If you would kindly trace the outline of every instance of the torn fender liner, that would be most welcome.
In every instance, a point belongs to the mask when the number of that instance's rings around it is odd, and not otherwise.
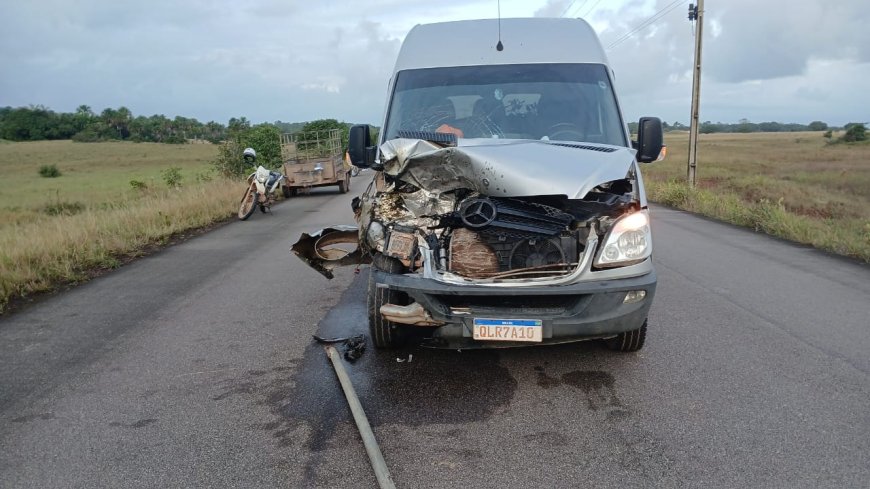
[[[291,251],[317,271],[329,279],[333,278],[332,270],[337,267],[371,263],[370,255],[362,253],[358,246],[359,240],[357,227],[348,225],[338,225],[333,227],[326,228],[311,234],[303,233],[298,241],[291,247]]]
[[[601,183],[625,178],[634,161],[634,151],[628,148],[604,145],[586,145],[556,144],[544,141],[530,140],[460,140],[460,146],[445,148],[424,140],[394,139],[379,146],[384,158],[384,173],[424,190],[441,193],[462,188],[476,191],[488,196],[517,197],[536,195],[564,195],[578,200]]]

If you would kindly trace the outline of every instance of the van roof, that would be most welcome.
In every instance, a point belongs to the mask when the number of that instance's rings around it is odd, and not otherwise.
[[[608,65],[607,58],[595,32],[587,22],[581,19],[553,18],[514,18],[501,20],[501,38],[504,48],[501,52],[497,51],[498,33],[498,19],[471,20],[417,25],[406,36],[398,56],[394,72],[410,69],[452,66],[546,63],[595,63]]]

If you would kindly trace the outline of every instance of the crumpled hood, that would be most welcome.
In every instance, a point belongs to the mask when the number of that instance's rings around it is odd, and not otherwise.
[[[458,146],[445,148],[424,140],[414,139],[393,139],[379,146],[384,158],[384,173],[428,191],[442,192],[463,188],[473,189],[485,195],[507,197],[516,197],[542,195],[565,195],[569,198],[582,198],[591,190],[602,183],[625,178],[634,162],[634,151],[628,148],[584,143],[570,143],[525,140],[519,141],[462,140]]]

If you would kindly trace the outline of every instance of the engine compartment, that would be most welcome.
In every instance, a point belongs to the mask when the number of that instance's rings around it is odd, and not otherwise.
[[[554,144],[544,141],[465,141],[457,146],[454,140],[395,139],[380,145],[381,163],[368,188],[351,203],[357,225],[357,249],[351,252],[328,249],[332,242],[327,230],[307,236],[293,247],[294,252],[325,276],[331,276],[331,269],[351,260],[364,264],[380,254],[402,263],[401,273],[415,273],[451,283],[482,283],[536,281],[572,276],[581,268],[588,269],[611,227],[622,217],[643,208],[642,184],[630,150],[624,148]]]
[[[429,250],[435,258],[435,269],[449,272],[468,279],[510,279],[564,275],[574,270],[586,248],[587,239],[591,229],[607,230],[609,222],[630,211],[634,205],[632,181],[624,179],[597,186],[582,199],[569,199],[565,196],[491,197],[466,189],[459,189],[442,194],[436,198],[428,192],[395,180],[388,182],[386,178],[380,183],[384,190],[373,193],[368,213],[371,217],[366,227],[365,242],[369,249],[400,260],[411,272],[422,267],[423,250]],[[444,209],[449,202],[450,212],[421,215],[412,209]]]

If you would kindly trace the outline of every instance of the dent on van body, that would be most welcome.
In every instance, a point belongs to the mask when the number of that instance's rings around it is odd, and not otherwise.
[[[441,271],[446,278],[462,277],[473,280],[530,279],[571,273],[593,250],[582,249],[590,234],[605,233],[610,223],[630,207],[640,207],[633,152],[629,148],[581,143],[552,143],[547,141],[460,140],[460,145],[447,147],[421,139],[392,139],[379,147],[384,172],[378,173],[369,188],[353,205],[357,226],[335,226],[302,236],[291,250],[325,277],[331,278],[334,267],[368,262],[372,251],[399,259],[409,271]]]

